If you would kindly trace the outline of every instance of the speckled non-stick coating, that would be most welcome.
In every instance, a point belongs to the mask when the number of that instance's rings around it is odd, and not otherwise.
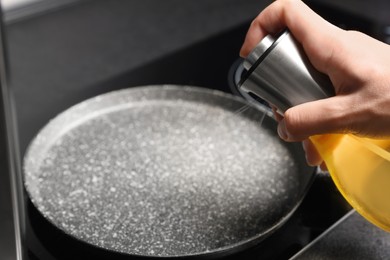
[[[46,219],[71,236],[101,248],[133,255],[160,256],[175,256],[200,255],[224,251],[259,239],[286,220],[301,199],[312,174],[302,177],[293,154],[275,135],[275,123],[267,115],[264,124],[259,124],[263,113],[252,107],[239,114],[234,112],[246,105],[242,100],[223,93],[199,88],[178,86],[149,86],[116,91],[87,100],[69,109],[47,124],[32,142],[25,157],[25,186],[33,203]]]

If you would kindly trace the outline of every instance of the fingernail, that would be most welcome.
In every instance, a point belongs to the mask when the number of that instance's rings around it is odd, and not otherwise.
[[[318,166],[315,164],[313,164],[309,158],[309,155],[307,154],[305,154],[305,157],[307,164],[308,165],[312,167]]]
[[[302,143],[302,147],[305,153],[307,150],[306,142],[304,140]]]
[[[278,125],[277,132],[278,130],[278,134],[281,139],[286,140],[288,139],[288,136],[284,121],[283,119]]]

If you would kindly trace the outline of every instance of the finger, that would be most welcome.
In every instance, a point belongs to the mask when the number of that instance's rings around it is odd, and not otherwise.
[[[310,60],[316,68],[325,73],[328,67],[325,61],[332,60],[335,47],[339,45],[335,43],[339,37],[338,35],[342,30],[331,24],[318,15],[300,0],[280,0],[274,2],[259,14],[252,23],[249,29],[243,45],[240,52],[241,56],[245,57],[266,34],[275,34],[287,27],[295,37],[302,45]]]
[[[275,106],[271,105],[272,110],[275,120],[279,122],[283,119],[283,116],[279,113],[277,108]]]
[[[318,166],[323,164],[323,160],[322,158],[313,144],[309,139],[305,139],[302,143],[304,149],[306,154],[306,160],[309,166]]]
[[[308,102],[288,109],[284,114],[284,118],[279,123],[278,128],[278,132],[282,139],[286,141],[301,141],[308,138],[309,136],[328,133],[343,133],[350,132],[348,110],[349,99],[342,95],[311,102]]]
[[[320,169],[323,171],[328,171],[328,170],[327,166],[325,162],[322,162],[320,165]]]
[[[245,39],[240,51],[240,56],[242,57],[246,57],[249,53],[260,41],[262,39],[268,34],[257,22],[256,18],[251,24],[245,37]]]

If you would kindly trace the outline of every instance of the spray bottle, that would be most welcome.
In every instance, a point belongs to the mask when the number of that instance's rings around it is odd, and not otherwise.
[[[371,139],[360,137],[350,134],[328,134],[311,136],[310,139],[325,162],[332,179],[343,196],[361,215],[374,224],[385,230],[390,232],[390,140]],[[327,98],[334,95],[334,89],[328,77],[315,69],[309,61],[301,46],[287,30],[276,37],[268,35],[256,46],[244,61],[243,66],[247,70],[239,84],[240,91],[246,93],[245,97],[255,100],[259,98],[263,99],[276,107],[279,113],[283,114],[290,107],[311,101]]]

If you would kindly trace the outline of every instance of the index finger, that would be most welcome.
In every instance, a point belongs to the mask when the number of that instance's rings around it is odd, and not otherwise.
[[[328,22],[318,15],[300,0],[277,0],[270,5],[265,9],[255,18],[251,24],[240,52],[240,55],[244,57],[248,55],[251,50],[258,44],[258,42],[268,34],[274,35],[287,27],[294,36],[302,45],[310,60],[317,69],[323,70],[323,63],[331,57],[336,45],[334,41],[337,40],[337,33],[341,30]]]

